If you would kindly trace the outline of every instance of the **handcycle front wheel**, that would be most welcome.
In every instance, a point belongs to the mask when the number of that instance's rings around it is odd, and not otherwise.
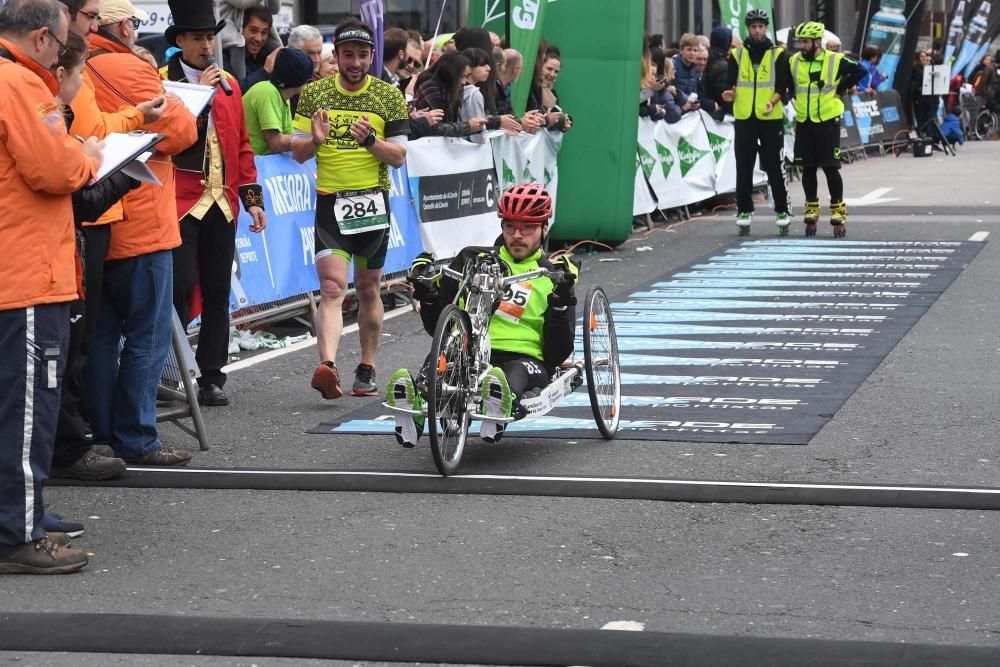
[[[586,379],[591,406],[597,427],[605,439],[613,439],[619,427],[621,403],[621,379],[616,334],[610,306],[607,296],[601,287],[595,286],[588,291],[583,316],[583,342]]]
[[[445,476],[453,474],[458,468],[466,441],[470,422],[468,403],[473,391],[471,373],[471,328],[468,315],[453,304],[448,304],[440,314],[435,330],[426,374],[427,380],[427,415],[428,431],[434,462],[440,473]]]

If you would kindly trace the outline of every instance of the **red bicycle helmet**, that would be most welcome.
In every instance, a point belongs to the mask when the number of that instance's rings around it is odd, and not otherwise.
[[[552,214],[552,198],[541,184],[516,184],[505,190],[500,197],[498,212],[500,219],[519,221],[547,223]]]

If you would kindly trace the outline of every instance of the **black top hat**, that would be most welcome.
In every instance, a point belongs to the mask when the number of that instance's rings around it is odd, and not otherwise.
[[[167,27],[164,34],[165,39],[170,46],[176,46],[176,37],[183,32],[196,31],[213,31],[217,35],[225,26],[225,20],[217,20],[214,10],[214,3],[203,0],[167,0],[173,19],[173,25]]]

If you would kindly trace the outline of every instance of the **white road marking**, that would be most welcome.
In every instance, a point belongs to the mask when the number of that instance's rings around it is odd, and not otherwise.
[[[990,232],[986,231],[978,231],[972,235],[969,239],[969,241],[974,242],[984,242],[989,236]]]
[[[307,340],[292,345],[286,348],[281,348],[256,355],[250,358],[229,364],[223,368],[223,372],[230,373],[288,354],[317,345],[317,338],[313,337]],[[412,312],[412,308],[408,306],[403,306],[388,312],[384,317],[385,322],[407,312]],[[358,331],[358,324],[353,324],[343,328],[342,335]]]
[[[614,621],[604,624],[601,629],[606,630],[639,631],[643,631],[645,628],[645,624],[641,622],[624,620],[622,621]]]
[[[713,486],[783,489],[822,489],[868,491],[910,491],[951,493],[955,492],[1000,495],[1000,488],[975,489],[958,487],[883,486],[875,485],[849,485],[801,483],[743,482],[701,480],[585,477],[497,475],[453,475],[449,479],[530,481],[553,482],[586,482]],[[310,476],[352,476],[414,478],[443,478],[437,473],[382,472],[378,471],[256,470],[221,469],[161,468],[141,466],[126,468],[131,471],[169,472],[181,474],[226,474]]]
[[[884,195],[890,192],[894,188],[887,187],[885,188],[878,188],[859,198],[847,198],[843,201],[850,206],[870,206],[900,200],[900,198],[885,198]]]

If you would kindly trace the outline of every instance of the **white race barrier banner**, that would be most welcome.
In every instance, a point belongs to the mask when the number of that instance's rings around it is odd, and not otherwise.
[[[734,152],[732,146],[736,128],[732,122],[717,122],[706,112],[684,114],[679,122],[672,124],[640,117],[638,131],[638,161],[634,199],[634,215],[640,215],[654,210],[680,207],[708,199],[720,193],[735,191],[736,172]],[[766,182],[766,175],[755,166],[754,177],[755,186]],[[646,210],[650,205],[647,192],[650,187],[655,195],[654,209]]]
[[[735,120],[732,116],[728,116],[721,122],[717,121],[705,112],[701,112],[710,144],[716,159],[716,179],[715,190],[717,194],[736,192],[736,161],[733,143],[735,136]],[[754,165],[753,180],[754,185],[761,185],[767,182],[767,174],[760,170],[759,155]]]
[[[438,137],[428,137],[409,142],[407,154],[407,168],[411,192],[419,224],[424,249],[438,258],[454,257],[463,247],[470,245],[491,245],[498,234],[497,199],[500,193],[490,143],[476,144],[464,140]]]
[[[516,183],[540,183],[555,197],[558,186],[557,158],[563,138],[563,132],[540,131],[534,134],[522,132],[515,136],[503,134],[492,138],[493,154],[501,191]],[[550,229],[556,224],[555,205],[554,201],[553,216],[549,223]]]
[[[645,215],[657,210],[657,202],[653,197],[645,173],[646,168],[643,164],[643,160],[640,149],[640,154],[637,158],[637,162],[635,178],[633,208],[633,216]],[[655,168],[650,165],[650,169]]]

